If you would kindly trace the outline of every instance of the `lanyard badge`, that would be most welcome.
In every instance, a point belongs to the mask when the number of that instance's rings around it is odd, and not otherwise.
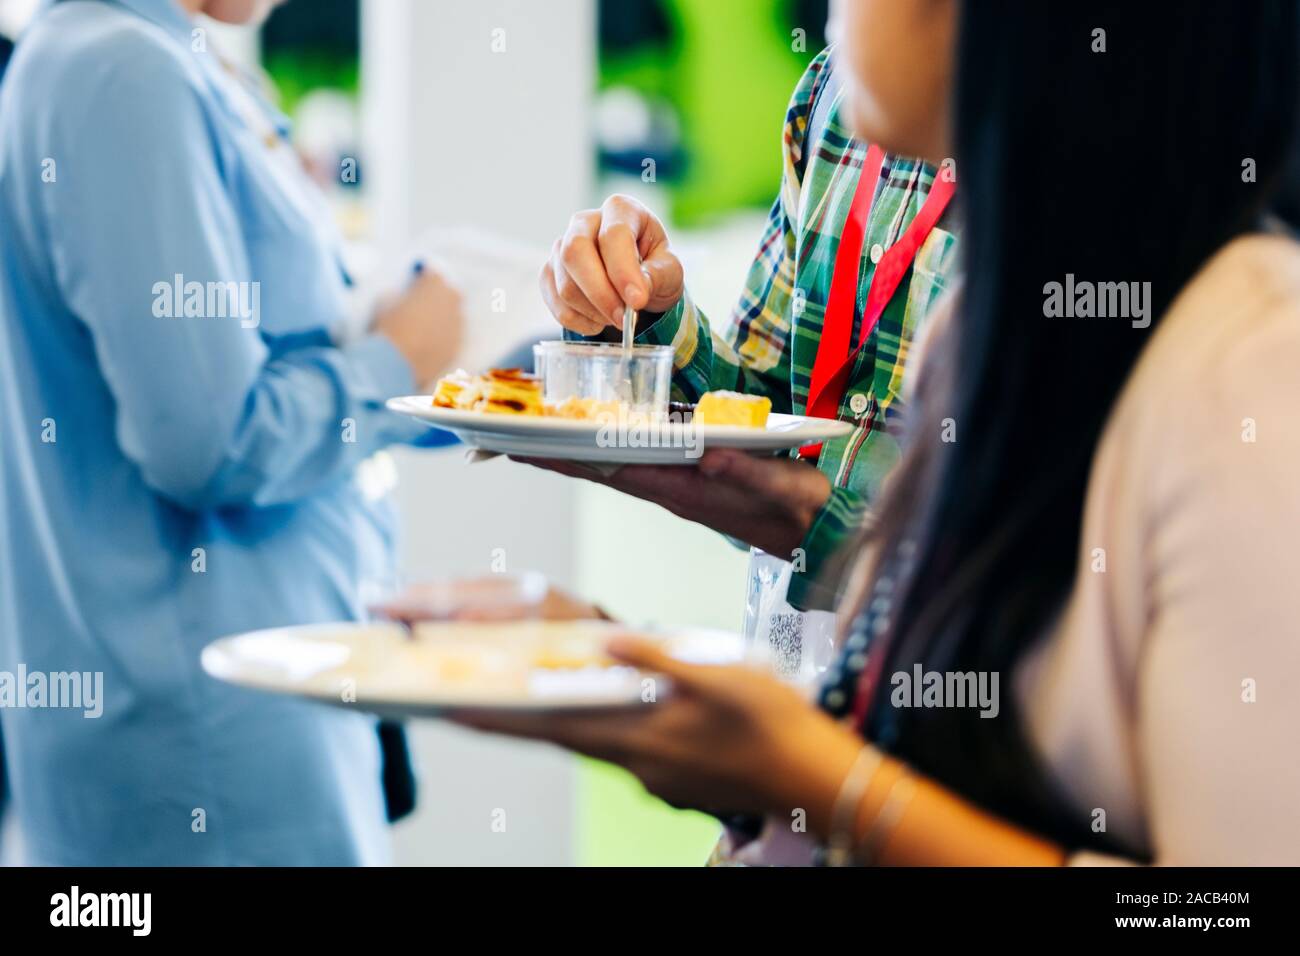
[[[881,316],[914,262],[919,251],[953,196],[956,184],[949,178],[936,178],[922,207],[902,235],[877,262],[865,303],[857,346],[849,350],[868,224],[886,155],[877,145],[869,146],[839,240],[821,336],[811,376],[808,410],[810,417],[836,419],[850,368],[878,325]],[[820,444],[802,447],[800,456],[815,461],[822,448]]]

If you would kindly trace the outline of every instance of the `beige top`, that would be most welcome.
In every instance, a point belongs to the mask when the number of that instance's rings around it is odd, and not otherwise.
[[[1015,690],[1031,739],[1069,797],[1132,854],[1162,864],[1300,864],[1300,245],[1275,235],[1238,239],[1215,256],[1180,295],[1144,351],[1104,430],[1089,480],[1078,573],[1070,599],[1055,630],[1016,671]],[[1076,863],[1123,862],[1081,854]]]

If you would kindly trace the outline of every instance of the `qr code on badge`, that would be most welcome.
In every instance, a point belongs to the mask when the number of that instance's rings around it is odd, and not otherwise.
[[[797,675],[801,671],[803,652],[803,615],[796,611],[772,614],[769,623],[769,642],[774,668],[778,675],[785,677]]]

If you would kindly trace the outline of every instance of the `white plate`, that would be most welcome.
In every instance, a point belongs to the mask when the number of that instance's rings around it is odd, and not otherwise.
[[[724,447],[756,452],[776,452],[818,443],[852,433],[852,423],[784,414],[770,414],[765,430],[732,426],[666,423],[651,430],[633,428],[620,435],[614,427],[603,423],[550,417],[486,413],[433,407],[431,396],[408,396],[389,400],[386,407],[454,432],[466,446],[516,456],[630,464],[689,465],[695,463],[707,447]]]
[[[438,716],[465,709],[519,712],[624,708],[643,702],[646,674],[630,667],[594,662],[608,637],[633,632],[627,627],[603,621],[550,622],[524,621],[501,623],[426,623],[417,625],[414,635],[392,623],[339,623],[269,629],[220,638],[202,651],[202,666],[212,676],[245,687],[291,695],[393,717]],[[744,639],[738,634],[707,630],[686,630],[651,636],[664,640],[672,655],[700,663],[735,663],[744,658]],[[550,658],[550,666],[537,666],[539,654]],[[656,696],[668,690],[660,684]]]

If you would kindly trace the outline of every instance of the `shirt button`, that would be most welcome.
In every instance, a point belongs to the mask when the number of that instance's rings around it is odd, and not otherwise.
[[[851,394],[849,403],[852,411],[855,415],[862,415],[867,409],[869,401],[867,397],[864,393],[858,392]]]
[[[872,246],[869,253],[870,259],[873,264],[878,264],[884,256],[884,250],[881,244],[877,243]]]

